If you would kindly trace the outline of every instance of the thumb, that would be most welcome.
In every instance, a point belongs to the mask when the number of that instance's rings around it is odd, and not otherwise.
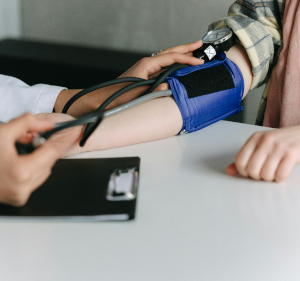
[[[19,118],[13,119],[6,124],[5,125],[6,129],[6,133],[14,142],[23,136],[28,132],[40,132],[47,131],[53,128],[53,123],[48,121],[40,120],[35,116],[29,113],[27,113]]]
[[[237,169],[235,163],[234,163],[230,164],[230,165],[226,167],[226,173],[231,176],[235,176],[239,174]]]

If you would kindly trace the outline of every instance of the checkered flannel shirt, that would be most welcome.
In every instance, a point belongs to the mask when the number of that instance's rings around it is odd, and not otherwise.
[[[266,106],[267,96],[271,73],[272,70],[278,59],[279,54],[282,48],[282,29],[281,25],[284,13],[285,4],[285,0],[236,0],[229,9],[228,16],[211,24],[208,30],[226,26],[232,29],[239,41],[244,47],[250,60],[252,66],[253,78],[251,89],[258,87],[265,83],[267,83],[264,93],[261,100],[256,122],[257,125],[262,125]]]

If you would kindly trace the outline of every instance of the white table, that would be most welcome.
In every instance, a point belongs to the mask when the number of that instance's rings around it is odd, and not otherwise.
[[[231,163],[237,151],[250,135],[261,128],[249,125],[221,121],[207,128],[192,134],[134,146],[80,155],[79,158],[100,157],[141,156],[141,176],[136,220],[130,222],[96,223],[52,222],[27,222],[5,221],[0,222],[0,280],[6,281],[17,280],[27,281],[66,280],[144,281],[161,280],[181,281],[186,280],[246,281],[261,280],[265,281],[300,280],[300,166],[296,167],[288,180],[281,184],[261,182],[227,176],[224,171],[227,164]]]

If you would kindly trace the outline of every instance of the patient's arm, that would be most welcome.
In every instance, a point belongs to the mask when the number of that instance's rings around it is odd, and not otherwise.
[[[163,97],[151,101],[103,120],[103,121],[99,127],[86,143],[86,147],[84,149],[89,151],[106,149],[123,146],[166,138],[178,134],[182,127],[183,121],[178,106],[172,97]],[[228,58],[230,59],[238,65],[244,77],[245,86],[244,97],[246,96],[250,88],[252,80],[252,71],[250,62],[244,48],[241,45],[237,44],[227,53]]]
[[[182,119],[181,114],[173,98],[169,97],[164,97],[153,100],[124,112],[113,116],[104,120],[100,126],[90,138],[86,144],[85,150],[91,151],[129,145],[144,142],[161,139],[176,135],[181,130],[183,122]],[[244,98],[249,91],[252,80],[252,72],[251,65],[244,48],[241,45],[237,44],[227,53],[228,58],[230,59],[238,65],[244,77],[245,85]]]
[[[106,149],[124,146],[161,139],[176,135],[181,130],[183,122],[180,112],[173,98],[169,97],[163,97],[145,103],[128,110],[121,113],[105,119],[91,136],[83,148],[79,147],[78,140],[81,136],[82,128],[77,127],[60,135],[54,136],[53,140],[65,137],[64,142],[70,141],[71,144],[65,154],[70,155],[76,154],[81,152]],[[244,96],[249,92],[252,79],[252,75],[250,63],[243,47],[236,45],[227,53],[228,57],[238,65],[243,75],[245,82],[245,89]],[[64,121],[70,116],[64,115],[55,115],[51,114],[46,116],[56,122]]]

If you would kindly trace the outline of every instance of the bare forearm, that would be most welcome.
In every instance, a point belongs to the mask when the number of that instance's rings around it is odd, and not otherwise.
[[[124,146],[145,142],[162,139],[176,135],[180,130],[182,126],[182,117],[174,99],[170,97],[165,97],[153,100],[116,115],[103,120],[101,124],[90,138],[81,152],[86,151],[100,150]]]

